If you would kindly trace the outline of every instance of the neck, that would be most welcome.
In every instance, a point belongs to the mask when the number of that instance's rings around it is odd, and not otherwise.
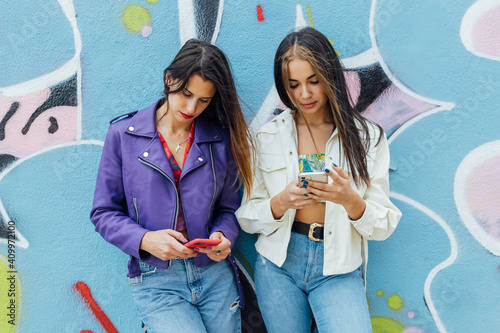
[[[326,124],[330,124],[334,123],[334,121],[333,116],[329,110],[326,110],[321,112],[317,112],[313,114],[307,114],[301,113],[297,111],[295,116],[295,120],[297,124],[305,124],[306,120],[310,126],[316,126]]]
[[[176,135],[183,135],[183,133],[190,131],[191,127],[192,121],[188,123],[180,122],[174,117],[173,112],[169,112],[166,101],[161,107],[157,109],[157,118],[161,124],[161,128],[165,130],[167,135],[175,136]]]

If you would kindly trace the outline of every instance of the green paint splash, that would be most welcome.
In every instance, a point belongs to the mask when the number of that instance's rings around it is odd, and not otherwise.
[[[309,23],[312,28],[316,28],[314,26],[314,22],[313,22],[311,9],[310,5],[307,5],[307,11],[308,15]]]
[[[401,309],[402,308],[404,304],[403,300],[399,295],[395,294],[393,295],[392,295],[388,298],[387,303],[388,305],[391,309],[396,311]]]
[[[131,31],[135,33],[140,33],[144,27],[151,24],[152,20],[151,14],[147,9],[143,7],[138,5],[132,4],[125,8],[122,16],[125,27]]]
[[[373,333],[402,333],[405,327],[400,323],[392,319],[383,317],[372,317],[371,320]]]

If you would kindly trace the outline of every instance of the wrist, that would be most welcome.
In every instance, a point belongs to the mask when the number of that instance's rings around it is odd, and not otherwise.
[[[344,204],[343,205],[348,215],[351,220],[357,220],[362,217],[366,208],[366,203],[357,193],[353,191],[353,196]]]
[[[283,216],[287,209],[284,205],[281,199],[282,192],[280,192],[280,193],[273,197],[270,201],[271,210],[272,214],[275,219],[279,219]]]
[[[140,243],[139,249],[141,250],[148,251],[147,248],[148,241],[149,237],[150,231],[147,231],[143,236]]]

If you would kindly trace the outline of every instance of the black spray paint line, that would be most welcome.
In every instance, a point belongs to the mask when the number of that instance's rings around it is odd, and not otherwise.
[[[392,83],[387,76],[380,65],[381,64],[376,64],[368,67],[363,68],[355,70],[359,76],[361,88],[360,95],[356,107],[360,113],[361,112],[365,111]]]
[[[35,110],[22,130],[22,134],[26,135],[36,118],[49,109],[59,106],[77,106],[76,91],[76,76],[75,76],[51,88],[51,93],[47,100],[39,107]],[[55,123],[55,127],[52,119],[56,120],[51,116],[51,125],[49,129],[49,133],[53,133],[58,129],[57,120]]]
[[[12,117],[19,107],[19,102],[16,102],[12,103],[10,108],[9,110],[3,118],[1,122],[0,123],[0,141],[5,139],[5,126],[9,119]]]
[[[195,19],[197,38],[209,42],[211,42],[214,36],[215,31],[216,31],[219,12],[219,0],[194,0],[193,3]]]

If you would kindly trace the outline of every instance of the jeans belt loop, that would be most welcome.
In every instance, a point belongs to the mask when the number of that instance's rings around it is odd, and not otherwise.
[[[324,241],[321,239],[317,239],[319,238],[314,237],[314,229],[317,227],[323,227],[323,225],[319,223],[313,223],[311,224],[310,224],[308,236],[311,240],[316,241]]]
[[[129,276],[129,285],[134,285],[143,283],[142,282],[142,274],[139,276],[138,276],[131,278]],[[131,282],[134,280],[135,280],[135,282]]]

